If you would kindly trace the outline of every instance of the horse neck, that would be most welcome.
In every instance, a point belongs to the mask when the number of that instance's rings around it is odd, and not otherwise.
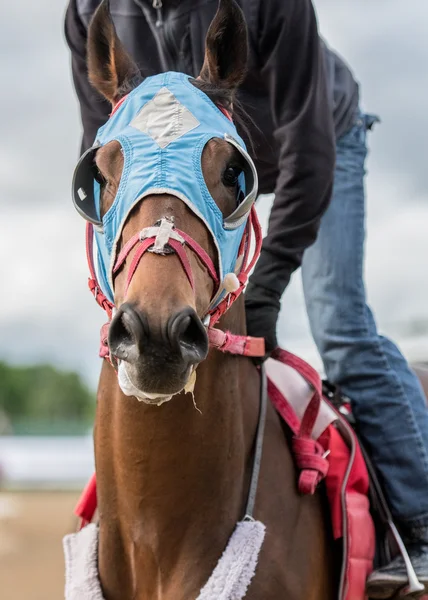
[[[127,597],[144,598],[168,598],[168,588],[174,599],[188,598],[205,583],[219,558],[237,521],[243,517],[251,472],[251,457],[259,409],[259,387],[257,370],[248,359],[211,351],[207,360],[198,367],[194,398],[189,394],[181,394],[159,407],[148,406],[122,394],[111,368],[104,366],[99,388],[95,439],[100,533],[99,563],[101,579],[106,598]],[[221,327],[244,334],[243,305],[232,307]],[[189,575],[189,564],[199,565]],[[128,586],[128,593],[124,594],[124,586]]]

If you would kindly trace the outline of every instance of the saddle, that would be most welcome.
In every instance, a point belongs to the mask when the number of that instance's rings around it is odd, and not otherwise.
[[[323,479],[329,502],[334,539],[340,542],[342,547],[342,567],[338,599],[343,600],[357,600],[365,598],[365,581],[371,570],[389,563],[398,553],[402,554],[407,569],[409,583],[402,596],[410,595],[421,589],[400,535],[393,521],[381,484],[369,455],[358,436],[358,428],[352,412],[350,399],[343,395],[337,387],[327,381],[323,381],[318,411],[310,435],[313,440],[322,447],[316,451],[328,461],[328,470],[321,469],[317,477],[318,483]],[[318,374],[301,359],[279,349],[266,363],[269,395],[279,413],[298,438],[302,435],[302,426],[310,409],[313,391],[318,385]],[[311,457],[301,453],[295,437],[293,448],[297,466],[300,471],[299,490],[303,493],[315,492],[301,484],[307,469],[317,469],[317,464],[311,464]]]
[[[338,409],[323,392],[322,384],[318,373],[304,361],[291,353],[278,349],[265,364],[268,381],[268,394],[277,411],[294,434],[293,450],[298,473],[298,489],[303,494],[313,494],[322,481],[328,500],[333,536],[340,547],[342,555],[342,565],[337,600],[365,600],[365,582],[373,568],[375,556],[375,523],[370,511],[369,492],[369,474],[354,430]],[[308,485],[310,481],[316,485]]]

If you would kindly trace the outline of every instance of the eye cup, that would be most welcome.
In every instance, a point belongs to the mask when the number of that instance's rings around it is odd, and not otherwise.
[[[96,201],[96,195],[99,194],[100,185],[102,185],[97,179],[94,172],[95,158],[99,146],[95,146],[86,151],[79,160],[74,172],[72,186],[72,197],[74,205],[78,213],[86,220],[98,228],[102,229],[102,222],[98,213]]]

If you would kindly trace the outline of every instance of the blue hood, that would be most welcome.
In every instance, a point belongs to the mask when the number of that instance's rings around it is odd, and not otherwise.
[[[170,72],[148,78],[132,91],[97,134],[94,147],[83,156],[75,172],[74,189],[74,201],[78,210],[88,219],[85,208],[92,201],[93,222],[99,221],[95,234],[96,247],[98,251],[97,264],[98,280],[105,295],[113,302],[113,289],[111,272],[116,256],[116,246],[128,215],[135,204],[147,195],[169,193],[179,198],[205,223],[212,235],[218,251],[221,282],[225,274],[235,271],[238,251],[249,212],[257,194],[257,177],[254,166],[246,151],[245,144],[238,134],[234,125],[216,106],[208,97],[191,83],[187,75]],[[240,178],[241,197],[242,201],[230,218],[225,219],[209,192],[204,179],[201,164],[202,152],[208,141],[214,137],[226,139],[235,146],[244,157],[248,167]],[[87,153],[92,164],[94,151],[114,140],[120,143],[123,151],[124,165],[118,192],[112,206],[100,221],[100,186],[87,172],[88,164]]]

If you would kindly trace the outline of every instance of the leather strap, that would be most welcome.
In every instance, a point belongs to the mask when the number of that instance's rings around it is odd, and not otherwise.
[[[119,254],[113,269],[113,274],[116,274],[123,265],[131,250],[138,244],[140,244],[132,260],[127,277],[127,281],[126,288],[128,288],[139,264],[143,256],[156,243],[156,236],[145,238],[140,237],[144,231],[134,235],[125,245]],[[213,261],[201,246],[186,233],[174,228],[174,232],[183,239],[186,245],[195,253],[206,268],[214,283],[218,287],[219,281]],[[180,242],[175,239],[169,238],[168,245],[178,257],[182,265],[191,286],[194,290],[194,281],[190,262]],[[152,227],[149,232],[156,228]]]
[[[242,336],[233,334],[227,331],[225,332],[221,330],[209,327],[208,330],[208,337],[210,346],[222,352],[227,352],[233,354],[251,357],[262,357],[265,353],[265,343],[263,338],[255,338],[248,336]]]
[[[299,491],[303,494],[314,494],[319,483],[327,475],[329,463],[326,459],[328,454],[318,441],[312,440],[312,433],[321,404],[322,392],[322,383],[319,374],[310,365],[300,358],[278,347],[273,353],[271,357],[293,368],[308,382],[314,391],[301,421],[299,429],[292,442],[297,464],[301,471],[298,484]]]
[[[257,491],[261,465],[267,409],[267,401],[268,397],[267,392],[267,379],[263,363],[260,368],[260,403],[258,424],[256,437],[254,457],[253,467],[248,498],[247,503],[244,520],[253,520],[253,516]]]

